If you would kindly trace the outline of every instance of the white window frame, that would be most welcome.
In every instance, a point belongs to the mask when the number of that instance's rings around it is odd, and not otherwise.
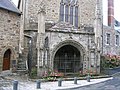
[[[110,34],[108,33],[106,33],[106,45],[110,45]],[[109,36],[109,37],[108,38],[108,36]]]
[[[115,45],[118,46],[119,46],[119,35],[115,35]]]

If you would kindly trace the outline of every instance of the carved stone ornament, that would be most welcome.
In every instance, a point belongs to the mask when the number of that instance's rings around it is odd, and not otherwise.
[[[60,29],[70,31],[68,30],[73,30],[74,26],[67,22],[61,22],[57,23],[54,27],[53,25],[52,29]]]
[[[38,13],[44,12],[45,14],[46,8],[46,4],[45,0],[43,0],[40,5],[40,9],[39,9]]]

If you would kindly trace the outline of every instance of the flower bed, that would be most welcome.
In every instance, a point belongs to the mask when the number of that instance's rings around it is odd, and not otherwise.
[[[101,67],[102,69],[111,68],[115,68],[120,66],[120,56],[107,54],[108,55],[101,56]]]

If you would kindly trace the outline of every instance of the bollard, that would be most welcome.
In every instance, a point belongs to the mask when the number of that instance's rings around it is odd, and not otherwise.
[[[90,82],[90,75],[87,76],[87,81]]]
[[[77,84],[77,77],[74,77],[74,84]]]
[[[13,82],[13,90],[18,90],[18,81],[16,80],[14,81]]]
[[[62,79],[59,79],[58,82],[58,86],[62,86]]]
[[[39,79],[37,82],[37,89],[40,89],[41,87],[41,81]]]

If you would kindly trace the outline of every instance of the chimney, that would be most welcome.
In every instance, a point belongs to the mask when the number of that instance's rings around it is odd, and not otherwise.
[[[108,26],[114,27],[114,0],[108,0]]]

